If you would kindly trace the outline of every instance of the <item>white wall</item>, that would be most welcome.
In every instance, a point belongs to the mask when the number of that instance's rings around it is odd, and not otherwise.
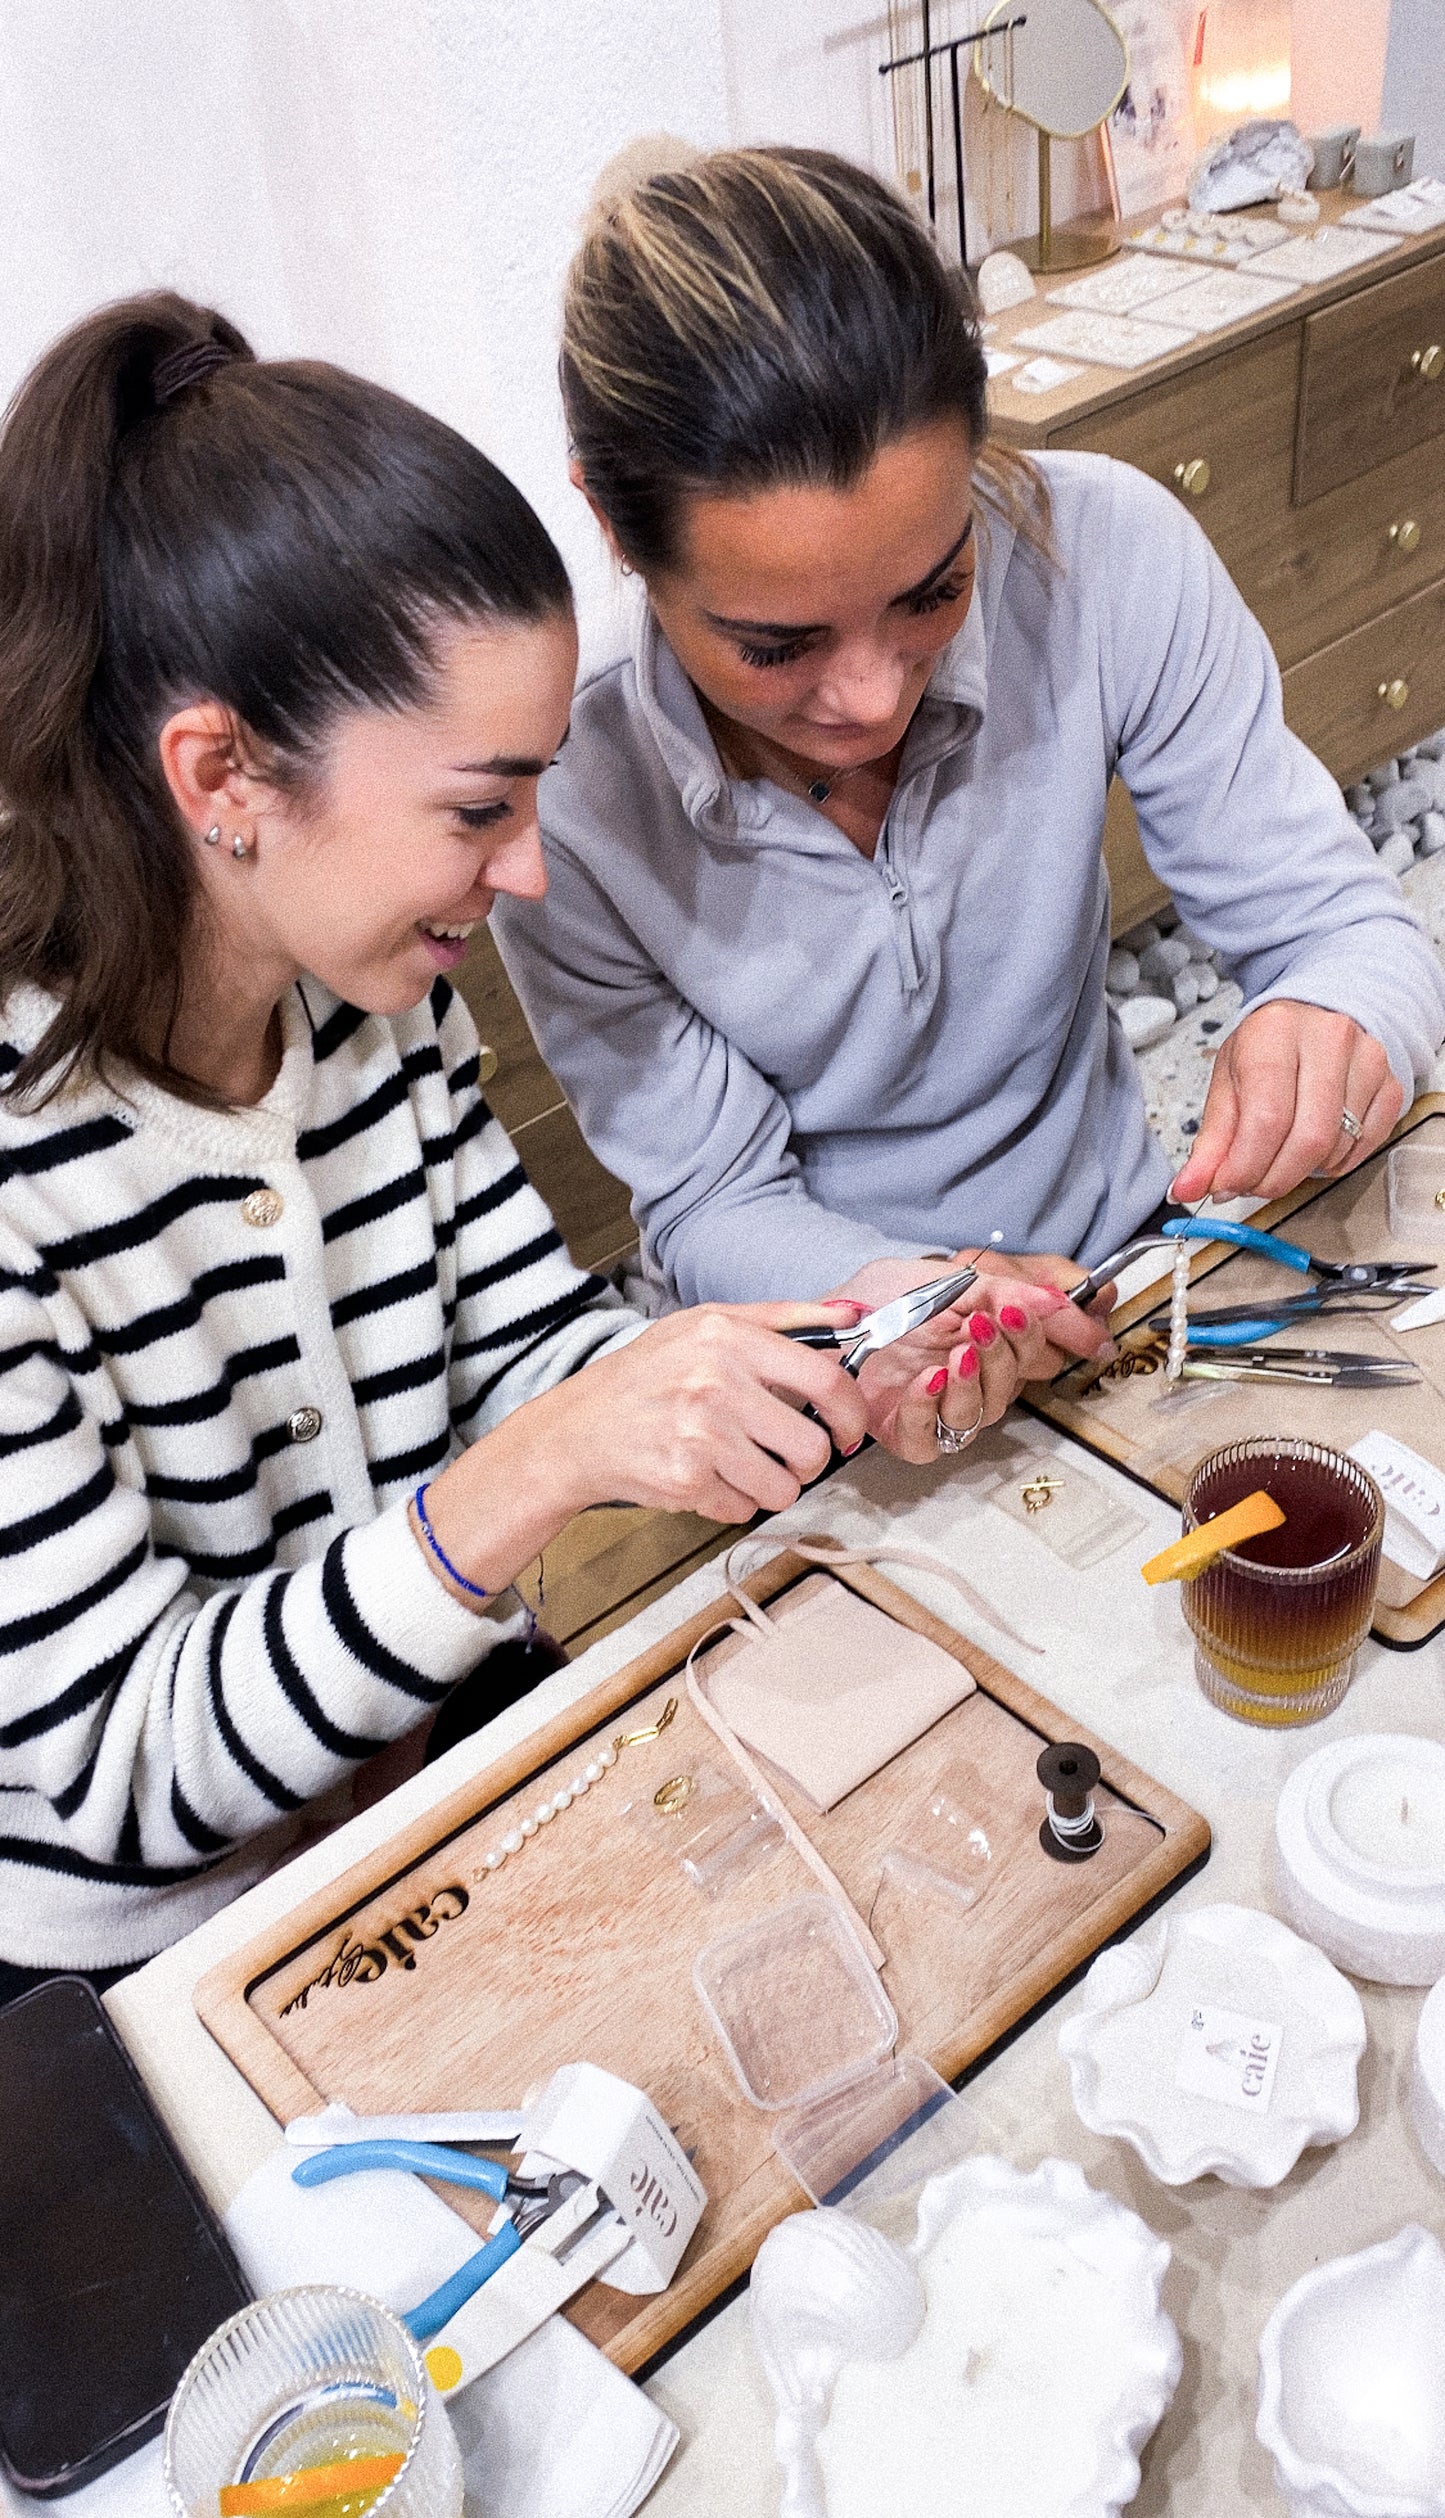
[[[1415,172],[1445,177],[1445,0],[1394,0],[1385,73],[1382,119],[1391,131],[1416,133]]]
[[[598,169],[638,134],[664,129],[704,146],[728,137],[727,90],[717,0],[522,0],[95,0],[0,0],[0,156],[7,203],[0,229],[0,391],[7,395],[40,348],[78,313],[125,291],[166,283],[223,306],[264,354],[326,355],[408,393],[475,438],[512,474],[542,512],[572,566],[593,651],[613,641],[614,586],[589,517],[565,480],[565,446],[555,386],[556,312],[563,273]]]

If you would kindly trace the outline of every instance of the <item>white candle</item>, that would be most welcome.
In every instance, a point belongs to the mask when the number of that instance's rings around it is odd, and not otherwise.
[[[1304,1760],[1287,1779],[1276,1810],[1277,1868],[1284,1911],[1297,1930],[1347,1971],[1379,1983],[1431,1985],[1445,1973],[1445,1745],[1436,1739],[1383,1733],[1333,1741]]]
[[[1330,1797],[1330,1815],[1344,1843],[1360,1856],[1395,1873],[1445,1880],[1445,1777],[1439,1757],[1405,1757],[1396,1752],[1382,1752],[1347,1767],[1337,1780]]]

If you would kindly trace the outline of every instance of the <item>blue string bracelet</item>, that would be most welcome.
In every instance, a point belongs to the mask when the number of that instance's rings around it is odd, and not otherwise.
[[[427,1547],[453,1583],[470,1596],[481,1602],[493,1597],[487,1590],[467,1579],[453,1564],[441,1546],[426,1511],[425,1498],[430,1486],[424,1482],[415,1492],[413,1504],[418,1524]]]

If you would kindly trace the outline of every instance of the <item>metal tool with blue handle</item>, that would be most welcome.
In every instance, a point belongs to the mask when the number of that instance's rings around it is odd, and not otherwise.
[[[1388,1308],[1398,1298],[1432,1290],[1412,1280],[1434,1263],[1397,1262],[1329,1262],[1278,1236],[1243,1223],[1193,1216],[1168,1220],[1161,1228],[1161,1241],[1223,1241],[1324,1281],[1309,1293],[1275,1302],[1226,1306],[1190,1317],[1190,1346],[1229,1349],[1248,1346],[1299,1320],[1342,1310]]]
[[[417,2342],[427,2342],[522,2246],[534,2230],[587,2182],[578,2172],[565,2172],[542,2181],[520,2180],[501,2163],[422,2141],[380,2139],[347,2143],[309,2154],[292,2169],[293,2183],[309,2188],[364,2170],[397,2169],[482,2192],[514,2207],[512,2216],[444,2282],[402,2318]]]

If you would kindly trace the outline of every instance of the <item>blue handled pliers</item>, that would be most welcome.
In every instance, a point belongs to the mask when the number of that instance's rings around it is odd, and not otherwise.
[[[1191,1316],[1190,1344],[1197,1347],[1232,1348],[1250,1345],[1295,1321],[1329,1311],[1387,1308],[1406,1296],[1434,1290],[1414,1281],[1434,1264],[1401,1261],[1331,1263],[1276,1235],[1242,1223],[1194,1216],[1172,1219],[1161,1227],[1160,1242],[1183,1240],[1224,1241],[1276,1261],[1301,1274],[1312,1274],[1323,1281],[1307,1294],[1269,1304],[1223,1306]],[[1367,1298],[1357,1305],[1350,1297]]]
[[[416,2341],[427,2342],[520,2248],[532,2231],[587,2182],[580,2172],[566,2171],[538,2181],[519,2179],[501,2163],[423,2141],[382,2139],[343,2144],[306,2154],[292,2170],[293,2182],[307,2189],[362,2170],[397,2169],[487,2193],[500,2203],[512,2204],[512,2217],[449,2277],[402,2319]]]

